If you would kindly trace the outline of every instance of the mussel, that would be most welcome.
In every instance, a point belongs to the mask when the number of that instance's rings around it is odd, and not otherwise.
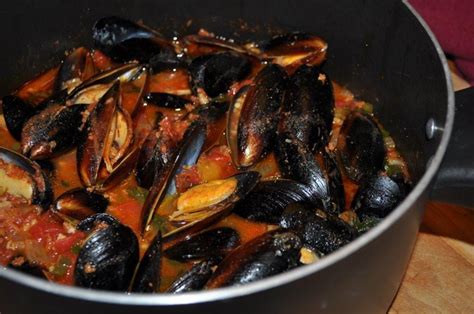
[[[110,16],[99,19],[94,25],[92,31],[92,35],[95,46],[103,51],[114,60],[124,62],[124,61],[137,60],[144,63],[148,62],[155,56],[155,62],[158,66],[158,61],[166,61],[168,58],[172,65],[178,60],[174,51],[174,47],[156,31],[143,25],[138,24],[126,19],[114,16]]]
[[[19,154],[3,147],[0,147],[0,194],[5,194],[5,193],[25,199],[30,204],[34,204],[39,205],[44,208],[48,207],[52,201],[53,195],[51,185],[47,176],[42,171],[38,164]]]
[[[344,167],[346,174],[353,180],[360,183],[365,179],[374,175],[383,169],[386,153],[383,136],[375,121],[369,115],[359,112],[353,112],[346,117],[343,124],[337,141],[337,145],[336,149],[339,157]]]
[[[283,103],[280,124],[279,128],[280,132],[287,132],[305,144],[313,152],[319,151],[327,145],[332,126],[334,115],[334,101],[333,97],[332,84],[327,74],[318,67],[311,67],[304,65],[297,69],[295,73],[290,78]]]
[[[157,106],[172,109],[183,109],[186,104],[190,103],[191,102],[186,99],[176,95],[164,93],[148,93],[144,98],[147,102]]]
[[[232,52],[222,52],[218,53],[205,55],[195,58],[191,63],[189,69],[194,87],[196,89],[200,88],[204,90],[208,96],[212,98],[216,97],[227,92],[232,83],[242,80],[250,73],[251,68],[249,60],[245,56]]]
[[[164,132],[160,130],[152,130],[142,145],[136,166],[136,176],[138,184],[142,187],[146,188],[150,188],[153,183],[155,176],[162,176],[174,155],[176,151],[176,145],[172,139]]]
[[[149,246],[139,264],[131,286],[131,292],[157,292],[159,288],[161,280],[161,269],[162,247],[162,239],[161,234],[160,231],[151,242]]]
[[[182,262],[193,260],[207,259],[215,257],[220,257],[225,255],[240,244],[240,238],[238,233],[234,229],[226,227],[221,227],[212,229],[196,234],[191,235],[182,241],[168,248],[164,251],[164,255],[168,258]]]
[[[176,193],[175,178],[174,180],[175,175],[181,172],[185,166],[190,166],[195,164],[200,154],[206,138],[206,128],[204,124],[200,123],[193,123],[186,131],[177,150],[163,167],[164,167],[163,171],[156,171],[153,180],[149,193],[145,201],[141,214],[141,229],[143,233],[151,221],[155,211],[167,193],[172,195]]]
[[[276,154],[280,169],[284,177],[304,184],[310,188],[314,194],[318,196],[320,200],[320,208],[333,213],[338,213],[342,211],[344,207],[344,192],[342,182],[342,178],[334,158],[331,154],[325,152],[324,150],[315,157],[304,143],[289,133],[278,133],[278,143],[276,146]]]
[[[236,214],[244,218],[255,221],[273,224],[278,224],[282,214],[286,207],[293,203],[304,202],[312,203],[316,205],[320,203],[319,196],[314,193],[310,188],[303,184],[290,180],[280,179],[278,180],[272,180],[262,181],[244,198],[237,202],[233,211]]]
[[[377,218],[383,218],[389,214],[407,194],[407,184],[402,180],[396,178],[392,178],[383,173],[378,174],[368,178],[364,183],[360,185],[351,206],[361,220],[365,216],[369,216]]]
[[[108,199],[101,194],[81,188],[77,188],[65,192],[56,199],[53,204],[52,210],[62,216],[80,221],[92,215],[105,212],[109,204]]]
[[[253,166],[267,154],[272,146],[278,124],[280,111],[281,106],[286,85],[287,76],[283,69],[277,65],[270,64],[264,67],[257,75],[249,87],[243,87],[236,95],[231,106],[227,124],[227,141],[232,154],[232,159],[235,165],[241,169]]]
[[[76,87],[94,75],[96,70],[95,69],[93,61],[89,52],[86,48],[80,47],[75,49],[66,56],[59,69],[54,88],[55,92],[59,92],[63,90],[70,92]]]
[[[120,99],[120,86],[117,80],[100,99],[89,114],[83,130],[81,138],[79,140],[77,152],[77,161],[79,177],[85,186],[93,186],[102,184],[107,178],[116,169],[119,162],[126,154],[131,143],[131,120],[129,114],[121,108]]]
[[[35,109],[33,105],[15,95],[7,95],[2,98],[2,109],[5,122],[10,134],[17,140],[21,140],[21,134],[23,127],[27,120],[35,114]]]
[[[290,33],[288,34],[275,36],[267,42],[263,43],[260,48],[263,52],[263,57],[268,58],[274,63],[278,64],[286,68],[290,73],[303,64],[310,65],[320,65],[325,59],[328,45],[325,41],[318,37],[307,33]]]
[[[74,279],[77,286],[95,289],[122,291],[127,291],[131,281],[139,258],[138,241],[133,231],[120,223],[114,218],[105,214],[99,214],[91,217],[77,226],[85,231],[90,231],[89,235],[85,241],[78,255],[74,271]]]
[[[302,243],[301,239],[294,232],[283,230],[275,230],[264,234],[242,245],[233,251],[221,262],[206,285],[206,289],[222,287],[233,285],[240,285],[248,283],[280,273],[297,266],[299,260]]]
[[[201,290],[205,285],[211,276],[213,272],[212,267],[216,266],[215,265],[215,261],[211,260],[204,260],[193,265],[189,270],[185,272],[176,279],[167,290],[166,292],[171,293],[182,293],[192,291]]]
[[[21,139],[21,146],[23,154],[35,160],[43,159],[47,159],[62,153],[73,147],[76,143],[79,137],[80,129],[82,122],[82,114],[86,109],[86,105],[76,104],[69,106],[65,106],[62,104],[52,104],[39,113],[30,118],[23,127]]]

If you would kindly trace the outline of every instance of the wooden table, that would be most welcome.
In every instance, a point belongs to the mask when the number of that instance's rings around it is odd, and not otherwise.
[[[467,209],[447,204],[437,203],[428,203],[423,222],[421,226],[414,252],[399,291],[388,313],[474,313],[474,210]]]

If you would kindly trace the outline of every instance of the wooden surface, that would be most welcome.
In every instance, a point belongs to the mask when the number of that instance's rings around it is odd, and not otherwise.
[[[451,205],[438,203],[429,203],[427,207],[422,225],[418,237],[414,252],[399,291],[393,303],[389,313],[474,313],[474,211]]]

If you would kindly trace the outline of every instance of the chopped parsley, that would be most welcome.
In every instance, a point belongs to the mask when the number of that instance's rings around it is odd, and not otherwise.
[[[54,267],[53,271],[51,273],[56,276],[58,276],[60,277],[65,275],[67,271],[69,266],[71,265],[71,261],[69,258],[65,257],[61,257],[58,262]]]
[[[356,219],[355,223],[354,221],[354,226],[357,230],[360,233],[364,233],[366,232],[375,226],[381,219],[376,217],[370,216],[365,216],[361,219]]]
[[[20,143],[18,142],[16,142],[11,145],[11,149],[15,151],[19,151],[21,147]]]
[[[70,187],[70,183],[69,182],[65,180],[61,180],[60,182],[63,187],[68,188]]]
[[[71,252],[76,255],[79,254],[79,253],[81,249],[81,245],[78,243],[74,244],[71,248]]]
[[[155,215],[152,220],[151,224],[153,228],[153,229],[161,231],[162,234],[165,234],[169,232],[169,228],[167,224],[168,223],[166,218],[162,216],[155,214]]]
[[[143,204],[148,194],[148,190],[145,189],[137,186],[136,187],[127,189],[127,194],[139,202]]]

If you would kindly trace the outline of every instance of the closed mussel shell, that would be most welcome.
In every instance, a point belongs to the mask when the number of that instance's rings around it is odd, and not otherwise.
[[[74,271],[74,279],[77,286],[95,289],[105,290],[126,291],[129,286],[139,258],[138,241],[133,231],[120,223],[112,217],[105,214],[99,214],[88,218],[88,220],[82,223],[82,228],[91,230],[78,255]]]
[[[185,272],[176,279],[167,290],[166,292],[171,293],[180,293],[201,290],[209,279],[213,273],[212,268],[215,264],[215,262],[211,260],[207,260],[196,263],[189,270]]]
[[[164,252],[165,256],[171,259],[183,262],[191,260],[207,259],[213,257],[225,255],[240,244],[240,238],[238,233],[234,229],[226,227],[211,229],[200,233],[189,236],[182,241],[168,248]]]
[[[131,288],[131,292],[157,292],[160,286],[161,280],[161,270],[162,248],[162,239],[160,231],[151,242],[142,259],[141,260],[135,275],[133,281]]]
[[[108,199],[101,194],[87,190],[87,189],[79,188],[67,191],[57,198],[53,205],[53,210],[58,213],[77,220],[82,220],[92,215],[105,212],[109,203]]]

